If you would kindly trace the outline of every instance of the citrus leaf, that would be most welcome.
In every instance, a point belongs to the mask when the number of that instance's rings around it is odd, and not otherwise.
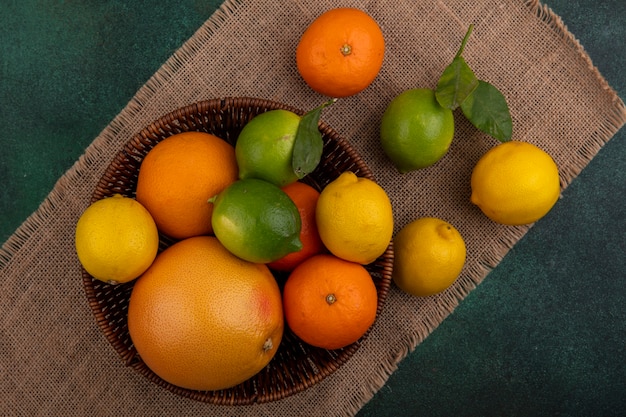
[[[323,148],[323,142],[321,133],[318,128],[321,111],[326,107],[334,103],[337,99],[333,99],[326,102],[314,109],[309,111],[302,116],[295,136],[292,160],[292,166],[295,173],[298,178],[303,178],[317,167],[321,159]]]
[[[478,85],[478,80],[474,73],[462,56],[458,55],[453,59],[452,63],[447,66],[440,77],[435,92],[436,98],[440,105],[451,110],[458,108],[461,104],[474,90]]]
[[[493,85],[485,81],[479,80],[477,88],[465,99],[461,105],[462,112],[465,116],[476,128],[502,142],[510,141],[512,134],[512,120],[506,100],[503,94]]]
[[[462,56],[465,47],[473,30],[474,25],[471,23],[453,60],[444,70],[439,79],[435,92],[436,99],[442,107],[454,110],[460,106],[463,101],[467,98],[478,85],[478,80],[474,73]]]

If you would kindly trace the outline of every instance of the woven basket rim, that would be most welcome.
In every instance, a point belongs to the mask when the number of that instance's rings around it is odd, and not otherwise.
[[[391,282],[391,273],[393,265],[393,246],[391,241],[386,252],[374,262],[366,267],[374,279],[377,286],[378,298],[376,321],[358,341],[340,350],[323,352],[331,358],[327,363],[317,366],[318,373],[293,371],[295,375],[289,375],[292,382],[283,382],[282,386],[265,387],[253,378],[233,388],[217,391],[195,391],[175,386],[157,376],[141,359],[132,345],[126,328],[118,323],[112,323],[112,315],[123,314],[101,300],[102,293],[113,293],[121,300],[130,295],[134,281],[120,286],[109,286],[96,280],[83,269],[82,276],[85,293],[97,325],[126,366],[131,367],[152,382],[178,395],[203,402],[224,405],[243,405],[276,401],[303,391],[332,374],[352,357],[377,323],[384,306]],[[163,136],[167,137],[180,131],[195,130],[191,125],[196,122],[202,123],[206,115],[218,115],[225,122],[252,114],[277,109],[288,110],[302,116],[304,111],[282,103],[260,98],[248,97],[227,97],[199,101],[172,111],[160,117],[132,137],[112,160],[103,173],[92,195],[91,203],[117,192],[111,188],[123,182],[119,180],[121,166],[128,162],[140,164],[141,156],[137,155],[137,148],[153,145],[155,138]],[[354,148],[332,128],[320,120],[319,129],[329,144],[336,146],[338,155],[347,159],[356,166],[357,175],[375,180],[371,171]],[[313,181],[315,172],[308,175]],[[320,190],[324,185],[315,184]]]

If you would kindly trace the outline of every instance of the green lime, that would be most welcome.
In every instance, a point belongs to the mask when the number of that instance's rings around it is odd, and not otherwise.
[[[383,115],[380,130],[381,144],[384,151],[399,171],[403,173],[431,166],[441,159],[447,152],[454,136],[454,120],[452,110],[443,107],[437,102],[434,91],[426,88],[407,90],[399,95],[390,102]]]
[[[294,171],[292,162],[295,137],[301,118],[296,114],[288,110],[276,109],[257,115],[244,126],[237,140],[235,148],[237,162],[239,167],[239,179],[253,178],[262,179],[281,187],[296,181],[298,177]]]
[[[297,206],[278,186],[263,180],[251,178],[236,181],[209,201],[214,204],[212,216],[212,225],[215,236],[233,254],[247,261],[258,263],[268,263],[281,258],[290,253],[302,249],[302,244],[299,238],[301,227],[301,220]]]

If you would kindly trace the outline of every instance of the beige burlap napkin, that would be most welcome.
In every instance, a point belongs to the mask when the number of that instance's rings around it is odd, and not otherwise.
[[[269,2],[258,0],[228,0],[164,66],[156,73],[127,106],[94,141],[72,168],[60,179],[44,203],[3,246],[0,255],[0,415],[213,415],[218,416],[353,415],[380,389],[401,359],[427,336],[487,274],[526,231],[527,227],[502,227],[491,222],[469,203],[469,177],[476,160],[496,142],[478,132],[461,117],[457,117],[456,138],[448,155],[432,168],[400,176],[381,152],[378,142],[378,125],[386,104],[403,90],[415,87],[434,87],[441,71],[451,61],[470,23],[476,26],[463,55],[480,78],[492,82],[507,96],[514,123],[514,138],[537,144],[552,155],[560,168],[563,189],[626,121],[626,107],[593,66],[585,52],[556,16],[536,1],[509,0],[372,2],[351,0]],[[309,89],[298,76],[293,55],[301,31],[324,10],[340,6],[356,6],[366,11],[378,21],[388,42],[384,64],[378,79],[360,95],[343,99],[323,113],[323,120],[351,142],[372,169],[378,182],[390,193],[395,212],[396,230],[420,216],[438,216],[454,224],[466,239],[469,259],[460,279],[446,293],[424,299],[412,298],[392,287],[385,309],[369,338],[350,361],[326,379],[306,391],[277,402],[243,407],[214,406],[181,398],[153,384],[123,365],[96,326],[82,287],[80,266],[73,252],[74,224],[88,203],[96,182],[113,156],[129,138],[158,117],[174,109],[203,99],[233,96],[251,96],[280,101],[306,111],[326,100]]]

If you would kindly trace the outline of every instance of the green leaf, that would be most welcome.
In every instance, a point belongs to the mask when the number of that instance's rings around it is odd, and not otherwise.
[[[458,108],[465,99],[471,94],[478,84],[478,80],[474,73],[462,56],[465,47],[473,30],[474,25],[471,23],[452,62],[444,70],[438,81],[435,91],[436,98],[440,105],[451,110]]]
[[[318,128],[321,111],[326,107],[334,103],[338,99],[333,99],[326,102],[314,109],[309,111],[303,115],[298,126],[295,139],[292,160],[292,166],[294,171],[298,178],[302,178],[313,171],[317,166],[321,159],[323,148],[323,141],[321,133]]]
[[[501,142],[505,142],[510,140],[512,136],[512,120],[506,100],[503,94],[494,86],[487,82],[480,80],[478,86],[467,98],[461,105],[462,112],[465,116],[476,128],[493,137]]]
[[[440,77],[435,92],[436,98],[440,105],[451,110],[457,109],[469,95],[475,90],[478,85],[478,80],[474,73],[468,65],[462,56],[458,55],[453,59],[452,63],[447,66]]]

